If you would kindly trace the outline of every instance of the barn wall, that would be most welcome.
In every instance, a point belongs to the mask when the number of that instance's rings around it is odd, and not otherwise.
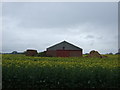
[[[57,50],[57,57],[78,57],[82,56],[82,50]]]
[[[57,57],[69,57],[70,56],[70,52],[67,50],[57,50],[56,55],[57,53]]]
[[[45,53],[49,56],[58,57],[78,57],[82,56],[82,50],[55,50],[57,51],[53,50],[49,50]]]
[[[77,47],[72,45],[72,44],[65,43],[61,43],[56,45],[55,45],[49,48],[46,49],[49,50],[59,50],[57,49],[62,50],[63,50],[63,47],[65,47],[64,51],[65,50],[79,50],[81,49]]]

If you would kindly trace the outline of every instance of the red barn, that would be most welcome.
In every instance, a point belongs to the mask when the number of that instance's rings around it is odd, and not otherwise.
[[[55,45],[48,48],[47,49],[46,54],[47,56],[58,57],[78,57],[82,56],[82,49],[76,46],[65,41],[64,41],[62,42],[61,42]]]

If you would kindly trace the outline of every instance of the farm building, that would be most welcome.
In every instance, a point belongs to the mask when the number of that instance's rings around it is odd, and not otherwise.
[[[25,56],[33,56],[37,55],[37,50],[34,50],[28,49],[25,54],[27,55]]]
[[[46,54],[47,56],[60,57],[78,57],[82,56],[82,49],[76,46],[65,41],[61,42],[48,48],[47,47]]]

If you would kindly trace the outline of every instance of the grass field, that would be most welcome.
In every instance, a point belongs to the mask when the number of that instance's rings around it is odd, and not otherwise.
[[[119,76],[120,71],[120,67],[117,55],[108,55],[108,57],[106,58],[97,58],[77,57],[66,58],[50,57],[30,57],[22,55],[2,55],[2,87],[5,88],[16,88],[25,89],[32,88],[37,89],[37,88],[41,89],[58,88],[119,88],[120,79]]]

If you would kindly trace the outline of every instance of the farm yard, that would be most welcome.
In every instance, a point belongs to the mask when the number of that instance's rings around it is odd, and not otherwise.
[[[105,58],[98,58],[78,57],[33,57],[23,55],[19,55],[5,54],[7,55],[2,55],[2,88],[4,89],[9,88],[13,89],[17,88],[22,89],[27,89],[31,88],[36,89],[63,88],[119,88],[120,78],[118,77],[120,72],[119,69],[120,69],[120,65],[117,63],[120,63],[118,60],[118,55],[106,55],[109,57]]]

